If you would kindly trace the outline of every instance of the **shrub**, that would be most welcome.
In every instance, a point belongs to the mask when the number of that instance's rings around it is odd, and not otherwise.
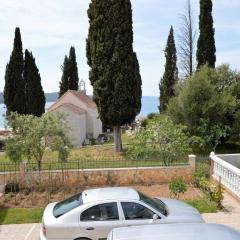
[[[20,188],[19,189],[19,184],[15,181],[10,181],[12,182],[7,182],[6,186],[5,184],[5,189],[4,193],[6,194],[11,193],[15,193],[19,192]]]
[[[148,124],[146,128],[142,128],[137,131],[133,137],[128,149],[127,153],[130,158],[135,160],[140,159],[145,159],[157,158],[164,162],[166,166],[170,165],[173,161],[177,161],[185,159],[190,152],[191,154],[191,149],[189,145],[189,140],[188,136],[184,132],[184,126],[180,125],[175,125],[168,117],[162,116],[158,116],[151,120]]]
[[[180,194],[184,194],[187,190],[186,182],[184,181],[182,177],[177,177],[179,178],[176,178],[170,181],[169,186],[170,193],[171,197],[178,199],[179,199],[180,195]]]
[[[210,200],[210,201],[214,201],[217,205],[219,209],[222,209],[222,202],[224,197],[223,194],[223,190],[221,184],[213,182],[214,181],[208,180],[205,176],[201,176],[199,173],[194,175],[194,182],[195,186],[201,189],[207,196]]]
[[[211,196],[211,199],[215,202],[216,202],[219,209],[222,209],[223,208],[222,204],[223,198],[224,200],[223,190],[221,184],[217,184],[219,185],[215,186],[214,190]]]

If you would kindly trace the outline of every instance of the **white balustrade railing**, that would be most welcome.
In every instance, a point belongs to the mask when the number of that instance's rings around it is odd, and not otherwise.
[[[225,161],[218,156],[212,153],[211,153],[210,157],[212,161],[211,170],[212,177],[218,181],[220,180],[222,185],[223,185],[230,190],[239,197],[240,197],[240,169]]]

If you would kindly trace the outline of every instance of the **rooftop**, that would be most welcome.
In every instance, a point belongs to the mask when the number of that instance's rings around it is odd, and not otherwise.
[[[85,112],[85,110],[81,108],[85,106],[86,107],[92,109],[96,108],[96,105],[92,98],[87,95],[85,91],[80,91],[82,90],[77,91],[73,90],[69,90],[63,94],[48,110],[48,112],[54,111],[56,109],[60,107],[64,107],[70,110],[81,114]],[[70,96],[68,95],[74,95],[79,101],[76,103],[75,101],[71,102],[71,98],[67,98]],[[66,103],[66,99],[70,102]],[[78,106],[80,105],[81,107]],[[81,105],[85,105],[83,106]]]
[[[81,114],[86,112],[85,110],[73,104],[69,103],[64,103],[60,105],[54,105],[47,111],[50,112],[51,112],[57,109],[62,107],[70,110],[76,113],[77,113]]]
[[[92,98],[91,99],[88,95],[87,96],[85,91],[77,91],[73,90],[69,90],[67,91],[74,95],[83,102],[89,107],[91,108],[95,108],[96,106],[96,105]]]
[[[139,196],[136,190],[126,187],[111,187],[109,188],[102,188],[87,190],[84,191],[82,195],[83,201],[83,203],[87,203],[91,202],[109,200],[122,200],[126,199],[133,200],[139,200]]]

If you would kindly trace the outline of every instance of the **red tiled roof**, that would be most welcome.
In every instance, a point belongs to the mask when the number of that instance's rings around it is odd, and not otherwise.
[[[61,107],[66,108],[73,112],[80,114],[82,114],[86,112],[85,110],[81,108],[76,106],[76,105],[69,103],[64,103],[62,104],[57,106],[53,106],[47,110],[49,111],[47,112],[51,112]]]
[[[77,91],[73,90],[69,90],[67,91],[73,94],[83,102],[89,107],[91,108],[95,108],[96,106],[95,102],[88,96],[86,94],[84,91]]]

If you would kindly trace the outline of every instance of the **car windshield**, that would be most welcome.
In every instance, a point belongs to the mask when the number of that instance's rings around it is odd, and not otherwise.
[[[168,214],[168,212],[166,206],[161,200],[152,198],[149,197],[140,192],[138,192],[140,198],[140,202],[141,201],[146,204],[148,205],[157,211],[161,213],[165,216],[169,215]]]
[[[71,197],[56,204],[54,208],[53,209],[53,215],[57,218],[65,214],[75,208],[83,204],[82,197],[82,192]]]

